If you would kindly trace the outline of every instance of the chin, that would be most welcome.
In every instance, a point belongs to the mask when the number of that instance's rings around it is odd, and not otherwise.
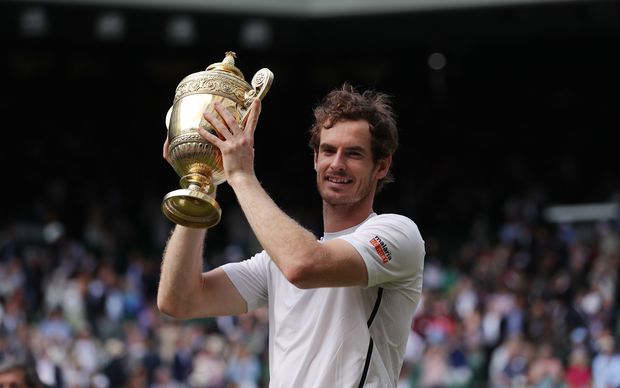
[[[334,190],[327,187],[319,184],[318,189],[320,195],[322,199],[326,204],[334,206],[343,205],[348,205],[356,202],[360,199],[355,197],[351,190],[355,190],[351,187],[345,187],[339,190]]]
[[[347,195],[330,193],[327,194],[322,191],[321,196],[325,203],[332,206],[345,205],[351,204],[356,202],[355,199]]]

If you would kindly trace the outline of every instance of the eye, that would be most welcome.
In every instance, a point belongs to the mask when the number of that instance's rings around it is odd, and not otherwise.
[[[321,149],[321,153],[324,155],[332,155],[335,151],[334,149],[325,147]]]
[[[357,159],[359,159],[363,157],[363,153],[360,153],[362,152],[356,150],[352,150],[352,151],[347,152],[347,155],[352,158]]]

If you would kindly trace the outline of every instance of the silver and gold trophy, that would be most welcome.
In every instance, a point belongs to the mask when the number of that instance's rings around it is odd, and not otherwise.
[[[161,207],[165,216],[176,224],[197,228],[208,228],[216,225],[221,219],[221,208],[213,196],[216,186],[224,182],[225,178],[220,150],[205,139],[197,132],[197,128],[201,127],[223,139],[202,115],[207,110],[217,115],[213,106],[213,102],[220,102],[240,124],[247,113],[252,102],[256,99],[263,99],[270,88],[274,75],[267,67],[260,70],[252,77],[251,85],[246,82],[242,73],[235,65],[235,52],[227,52],[223,61],[209,65],[206,70],[188,75],[177,86],[172,106],[166,116],[169,146],[169,159],[174,170],[181,177],[180,184],[182,188],[169,192],[163,199]]]

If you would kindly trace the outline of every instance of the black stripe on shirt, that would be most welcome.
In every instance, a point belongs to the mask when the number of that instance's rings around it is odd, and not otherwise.
[[[362,375],[359,384],[359,388],[363,387],[366,380],[371,358],[374,344],[372,337],[370,337],[369,345],[368,349],[365,363]],[[383,288],[379,287],[376,301],[370,316],[367,323],[369,329],[374,320],[378,311],[382,298],[383,292]]]
[[[362,388],[365,382],[367,375],[369,367],[370,361],[372,355],[373,347],[374,343],[371,337],[370,340],[366,358],[366,360],[363,371],[358,388]]]
[[[378,293],[376,301],[371,314],[367,322],[367,325],[369,329],[378,311],[382,298],[383,293],[383,289],[384,288],[380,287],[378,289]]]

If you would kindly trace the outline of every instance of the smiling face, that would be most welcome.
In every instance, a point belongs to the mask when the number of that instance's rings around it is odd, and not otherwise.
[[[325,204],[333,206],[348,206],[360,203],[366,204],[370,207],[375,193],[377,181],[386,176],[390,162],[390,158],[382,159],[375,163],[372,155],[369,124],[364,119],[354,121],[339,121],[330,128],[321,130],[320,141],[318,148],[314,155],[314,167],[317,173],[317,186],[320,194]]]

